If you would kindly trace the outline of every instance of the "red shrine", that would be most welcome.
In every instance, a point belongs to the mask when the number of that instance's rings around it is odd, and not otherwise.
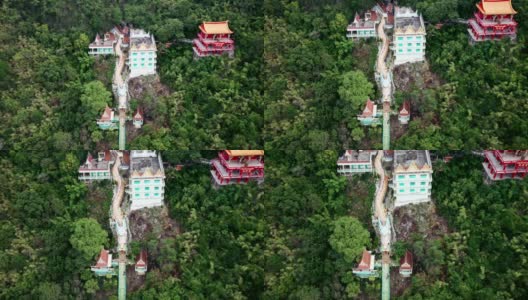
[[[492,151],[485,151],[485,162],[483,163],[484,169],[487,175],[488,179],[493,181],[498,180],[517,178],[522,179],[528,174],[528,150],[494,150]]]
[[[250,180],[253,180],[262,183],[264,179],[264,150],[224,150],[219,153],[218,158],[211,160],[211,172],[213,180],[216,185],[222,185],[246,183]]]
[[[199,27],[200,31],[196,39],[193,40],[193,49],[195,58],[199,58],[209,56],[218,56],[227,53],[229,57],[234,57],[234,42],[231,36],[233,34],[228,25],[228,21],[224,21],[222,22],[204,22]]]
[[[499,40],[508,37],[513,40],[516,39],[516,30],[517,24],[512,17],[517,13],[513,8],[510,0],[483,0],[476,4],[478,11],[474,14],[475,18],[469,20],[469,26],[468,31],[470,35],[472,43],[477,42],[491,40]]]

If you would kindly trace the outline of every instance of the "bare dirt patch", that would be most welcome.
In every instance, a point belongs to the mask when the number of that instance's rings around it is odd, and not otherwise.
[[[394,210],[393,217],[394,227],[397,241],[412,243],[412,237],[417,234],[423,237],[424,240],[431,241],[442,237],[449,232],[446,220],[437,214],[434,202],[428,202],[419,204],[400,207]],[[400,296],[411,285],[412,277],[406,278],[399,275],[398,267],[391,269],[391,288],[395,296]],[[416,266],[421,263],[414,254],[414,269],[417,270]],[[415,270],[413,276],[418,275]]]
[[[436,212],[436,205],[432,202],[423,203],[414,205],[409,205],[395,209],[394,212],[394,225],[396,233],[396,240],[409,242],[411,234],[416,233],[424,235],[426,239],[431,239],[436,238],[448,233],[448,229],[446,220],[439,216]]]
[[[142,76],[130,79],[129,82],[129,92],[131,97],[135,99],[143,99],[149,97],[156,98],[169,95],[170,91],[168,87],[160,82],[159,76],[155,75],[149,76]]]
[[[430,71],[430,68],[428,62],[424,62],[422,63],[415,63],[411,64],[409,63],[401,65],[395,67],[393,73],[395,87],[397,91],[411,92],[414,89],[419,89],[434,88],[440,86],[440,80],[437,75]]]
[[[160,238],[174,237],[181,233],[179,224],[168,216],[167,208],[165,206],[159,207],[137,210],[130,213],[129,217],[130,229],[132,237],[132,240],[139,240],[141,241],[146,239],[148,235],[152,235],[159,239]]]
[[[131,241],[140,241],[145,242],[151,239],[154,239],[160,241],[167,238],[175,237],[181,233],[181,227],[177,222],[169,217],[167,208],[165,207],[159,207],[137,210],[130,213],[129,218],[131,237]],[[138,275],[135,271],[134,266],[127,268],[127,290],[132,292],[141,288],[145,282],[146,275]],[[149,252],[148,255],[148,273],[159,274],[156,264],[156,253]]]

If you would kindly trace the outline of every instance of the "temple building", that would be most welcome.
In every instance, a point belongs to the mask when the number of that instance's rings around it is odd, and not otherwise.
[[[368,173],[373,172],[373,157],[376,153],[376,151],[364,150],[346,150],[343,156],[340,157],[337,162],[337,172],[341,175],[348,176],[360,173]]]
[[[482,0],[476,4],[477,10],[474,15],[474,18],[470,19],[468,23],[468,30],[471,44],[472,43],[491,40],[499,40],[505,38],[516,39],[516,32],[517,24],[514,19],[514,15],[517,13],[512,6],[511,0]]]
[[[401,125],[402,124],[408,124],[408,123],[410,119],[410,102],[406,100],[403,103],[399,110],[398,119]]]
[[[228,26],[228,21],[221,22],[203,22],[199,27],[200,31],[197,37],[193,41],[193,50],[195,59],[209,56],[218,56],[226,54],[230,57],[233,57],[235,48],[233,39],[230,37],[233,33]]]
[[[483,165],[486,176],[486,182],[508,179],[523,179],[528,173],[528,150],[494,150],[492,151],[484,151],[485,159]]]
[[[95,160],[89,152],[85,163],[79,167],[79,172],[78,179],[81,181],[86,181],[101,180],[112,179],[111,172],[111,165],[115,162],[115,158],[111,154],[111,153],[108,149],[107,151],[98,153],[98,158]]]
[[[138,129],[142,127],[144,120],[142,108],[138,107],[133,117],[133,123],[134,127]]]
[[[97,124],[101,130],[110,130],[117,129],[117,125],[119,121],[118,115],[110,107],[106,106],[106,107],[102,114],[100,119],[97,120]]]
[[[136,259],[135,268],[136,273],[138,273],[138,275],[144,275],[147,271],[147,254],[146,250],[143,249],[139,254]]]
[[[154,36],[147,32],[141,29],[131,29],[129,39],[130,40],[129,53],[127,64],[130,70],[130,78],[146,75],[151,75],[156,74],[156,54],[157,50]]]
[[[144,150],[131,150],[130,155],[130,172],[129,183],[126,191],[130,197],[130,210],[135,210],[148,207],[163,206],[165,179],[165,175],[161,157],[156,151]]]
[[[357,118],[363,126],[368,126],[381,124],[380,116],[381,117],[382,116],[382,112],[377,110],[377,106],[374,102],[369,99],[368,99],[366,103],[365,107],[361,114],[357,116]]]
[[[95,40],[89,44],[89,50],[88,55],[115,55],[115,51],[114,47],[117,42],[117,38],[113,32],[108,32],[104,34],[103,38],[100,37],[99,34],[96,34]]]
[[[395,200],[395,207],[411,204],[426,202],[431,201],[432,175],[433,171],[429,151],[425,150],[394,150],[393,173],[393,181],[391,185],[394,192]]]
[[[403,277],[409,277],[412,275],[413,269],[413,257],[411,252],[407,250],[404,256],[400,259],[400,263],[399,272]]]
[[[347,32],[346,36],[349,38],[354,39],[377,37],[376,25],[380,22],[376,10],[372,10],[367,12],[366,12],[363,19],[356,13],[354,20],[347,28]]]
[[[395,7],[395,14],[394,36],[391,50],[392,49],[394,51],[395,59],[394,64],[397,65],[412,62],[425,61],[426,32],[423,17],[411,9],[406,7]]]
[[[357,267],[353,269],[353,273],[359,277],[362,278],[366,278],[370,277],[375,276],[377,275],[377,271],[375,269],[375,255],[370,252],[371,251],[364,250],[362,256],[362,258],[360,262]]]
[[[216,186],[221,186],[231,184],[240,184],[249,182],[250,180],[260,183],[264,181],[264,150],[225,150],[218,153],[218,158],[211,160],[211,172],[212,178]]]
[[[118,264],[114,263],[113,262],[112,258],[112,254],[110,254],[108,250],[102,249],[95,265],[91,267],[91,270],[98,276],[115,275],[115,273],[114,266]]]

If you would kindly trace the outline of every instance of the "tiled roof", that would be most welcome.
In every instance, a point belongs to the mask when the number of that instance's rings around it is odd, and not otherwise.
[[[229,156],[233,157],[244,156],[260,156],[264,155],[264,150],[226,150],[226,152]]]
[[[400,260],[400,269],[408,270],[412,270],[413,266],[413,257],[411,252],[407,250],[405,254]]]
[[[357,267],[357,269],[362,270],[368,270],[370,269],[371,261],[371,253],[366,250],[364,250],[362,256],[362,258],[360,262]]]
[[[489,15],[503,15],[514,14],[518,13],[514,10],[510,0],[483,0],[476,4],[477,8],[484,14]]]
[[[410,102],[406,100],[406,102],[405,100],[400,108],[399,113],[402,116],[406,116],[410,115]]]
[[[136,260],[136,266],[139,267],[146,267],[147,265],[147,254],[146,250],[141,250],[141,251],[137,257]]]
[[[367,101],[364,109],[361,116],[364,117],[372,117],[374,114],[374,106],[375,106],[374,102],[369,99]]]
[[[108,267],[109,257],[109,251],[104,249],[102,249],[100,253],[99,257],[95,266],[95,267],[100,268],[104,268]]]
[[[206,34],[231,34],[233,33],[230,29],[228,25],[228,21],[216,22],[206,22],[204,21],[199,27],[202,32]]]
[[[139,121],[143,121],[144,117],[143,119],[143,113],[141,108],[139,107],[138,107],[135,114],[134,115],[133,119]]]
[[[111,121],[112,113],[112,109],[107,106],[106,107],[100,119],[102,121]]]

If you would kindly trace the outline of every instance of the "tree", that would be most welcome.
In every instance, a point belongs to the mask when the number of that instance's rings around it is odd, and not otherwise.
[[[87,119],[93,119],[100,114],[104,110],[112,96],[112,94],[107,90],[102,82],[98,81],[92,81],[83,85],[83,89],[82,87],[81,103],[85,111]]]
[[[353,217],[345,216],[334,221],[334,229],[332,234],[330,237],[329,242],[332,247],[337,253],[341,254],[346,262],[351,264],[356,263],[363,250],[370,245],[370,234],[363,226],[360,221]]]
[[[73,232],[70,238],[70,242],[74,248],[80,252],[86,260],[92,259],[104,246],[108,241],[108,234],[100,225],[95,219],[89,218],[81,218],[72,224],[72,230]]]
[[[167,19],[161,24],[159,26],[156,30],[156,38],[161,41],[169,41],[175,39],[182,38],[184,37],[183,28],[183,22],[178,19],[173,18],[171,19]]]
[[[343,106],[346,107],[350,106],[350,109],[356,112],[363,106],[368,98],[373,95],[373,85],[366,77],[363,72],[359,71],[351,71],[342,75],[341,80],[341,84],[338,91],[340,98],[344,101]]]

